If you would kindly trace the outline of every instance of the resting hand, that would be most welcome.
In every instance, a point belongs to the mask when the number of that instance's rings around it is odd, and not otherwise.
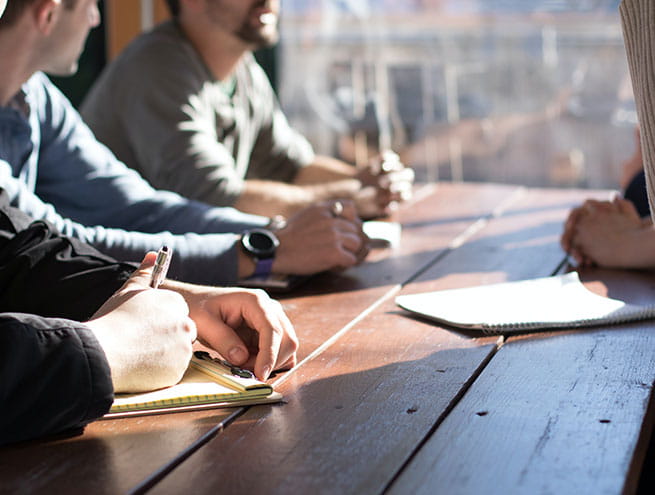
[[[311,206],[297,213],[289,219],[286,226],[275,232],[280,241],[272,268],[275,273],[306,275],[328,270],[343,270],[361,262],[369,252],[369,240],[362,230],[362,224],[357,215],[353,203],[345,201],[328,201]],[[338,215],[332,210],[337,203],[343,205]]]
[[[291,323],[278,302],[272,299],[264,291],[233,288],[217,288],[167,281],[164,285],[180,293],[186,300],[190,309],[190,316],[197,325],[199,340],[219,353],[232,364],[252,370],[261,381],[267,379],[272,371],[292,368],[296,363],[296,351],[298,347],[298,341]]]
[[[396,154],[392,152],[384,152],[382,156],[375,159],[368,166],[358,173],[357,177],[363,186],[355,198],[358,213],[364,218],[373,218],[389,214],[394,205],[400,202],[408,200],[412,197],[412,190],[414,179],[414,172],[411,168],[405,167]]]
[[[579,252],[575,246],[574,242],[574,238],[580,217],[584,214],[585,210],[582,205],[571,210],[565,223],[563,232],[560,239],[560,243],[564,251],[568,254],[582,267],[590,262],[585,257],[583,253]]]
[[[106,355],[110,368],[115,392],[137,392],[156,389],[175,384],[180,380],[189,363],[192,350],[192,343],[196,337],[195,323],[188,317],[189,309],[183,298],[179,294],[166,290],[148,288],[156,253],[148,253],[139,268],[121,288],[95,313],[87,325],[94,333]]]
[[[612,201],[602,201],[588,200],[578,210],[574,224],[570,229],[571,233],[568,239],[569,251],[581,265],[589,265],[593,264],[605,267],[620,268],[644,268],[643,263],[651,263],[643,257],[646,255],[643,242],[652,230],[649,226],[645,226],[634,206],[630,201],[618,197]]]

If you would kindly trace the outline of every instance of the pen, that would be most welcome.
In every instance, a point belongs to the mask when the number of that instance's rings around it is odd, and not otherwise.
[[[157,289],[166,277],[168,270],[172,253],[172,249],[165,245],[158,251],[154,267],[152,273],[150,284],[150,287]]]

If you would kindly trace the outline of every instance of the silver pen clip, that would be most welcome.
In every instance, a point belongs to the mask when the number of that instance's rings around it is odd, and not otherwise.
[[[172,249],[165,245],[158,251],[156,260],[153,268],[150,285],[151,288],[158,288],[166,277],[169,267],[172,254]]]

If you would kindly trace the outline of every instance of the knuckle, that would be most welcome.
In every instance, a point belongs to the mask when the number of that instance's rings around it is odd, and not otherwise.
[[[289,342],[290,352],[294,355],[299,348],[300,343],[298,337],[294,334],[296,333],[293,333],[289,334]]]

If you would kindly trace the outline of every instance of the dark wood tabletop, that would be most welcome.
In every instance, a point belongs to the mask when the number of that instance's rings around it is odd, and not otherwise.
[[[442,183],[418,187],[415,198],[392,216],[402,224],[402,243],[396,248],[376,248],[364,264],[342,273],[322,274],[280,298],[301,339],[299,366],[270,380],[285,397],[284,404],[211,410],[98,421],[88,426],[82,435],[26,443],[0,449],[0,493],[296,493],[300,494],[461,493],[633,493],[638,479],[653,423],[649,400],[655,378],[655,339],[651,321],[576,331],[540,332],[508,338],[459,332],[411,316],[394,305],[395,295],[547,276],[568,269],[558,241],[568,210],[588,197],[606,197],[608,192],[529,188],[507,185]],[[590,270],[581,272],[582,279],[596,292],[641,303],[655,302],[655,279],[648,273]]]

